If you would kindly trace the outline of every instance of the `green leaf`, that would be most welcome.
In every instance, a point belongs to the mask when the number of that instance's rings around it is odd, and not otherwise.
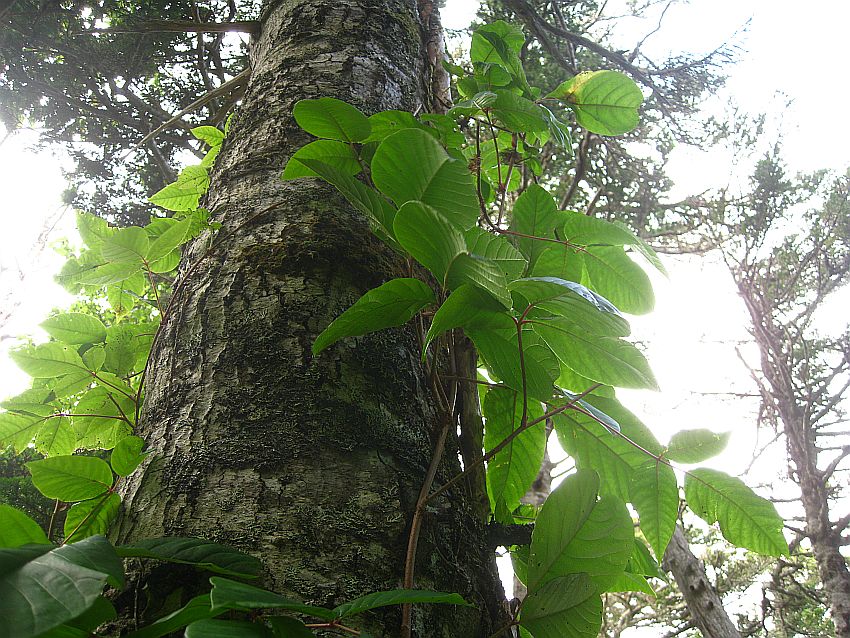
[[[140,271],[141,264],[135,263],[100,263],[88,265],[68,275],[68,280],[74,283],[84,285],[103,286],[124,281],[131,277]]]
[[[533,102],[507,89],[495,89],[497,98],[492,105],[492,111],[496,118],[510,130],[518,132],[536,132],[548,130],[548,124],[540,107]]]
[[[590,247],[580,254],[589,282],[582,282],[611,301],[620,310],[633,314],[645,314],[653,309],[655,298],[650,281],[643,269],[626,255],[621,247]]]
[[[276,638],[314,638],[315,634],[300,621],[292,617],[278,616],[269,617],[267,621],[271,624],[273,632]]]
[[[88,610],[67,623],[67,627],[83,631],[84,638],[90,638],[92,634],[96,633],[96,629],[103,624],[117,618],[117,612],[115,608],[109,600],[101,595]]]
[[[294,105],[293,114],[296,121],[303,130],[317,137],[348,142],[362,142],[367,139],[371,131],[371,125],[367,117],[355,107],[340,100],[327,97],[322,98],[301,100]]]
[[[253,609],[282,609],[296,612],[327,620],[333,620],[338,618],[336,611],[321,607],[307,605],[286,598],[278,594],[266,590],[223,578],[214,577],[209,580],[213,586],[210,596],[213,611],[224,609],[248,610]]]
[[[581,73],[560,85],[545,97],[558,99],[568,104],[574,110],[578,124],[596,134],[610,136],[623,134],[635,128],[639,121],[638,110],[643,100],[643,95],[633,80],[619,72],[608,70]]]
[[[136,436],[127,436],[118,441],[111,454],[110,463],[113,471],[120,476],[129,476],[138,466],[147,455],[141,452],[144,446],[144,440]]]
[[[480,228],[474,227],[465,232],[465,239],[469,253],[490,259],[498,265],[507,279],[511,281],[521,276],[527,265],[525,257],[504,238],[496,236]]]
[[[362,335],[386,328],[405,324],[425,306],[435,302],[434,292],[424,282],[410,278],[398,278],[390,281],[366,293],[347,310],[330,324],[316,339],[312,347],[313,354],[316,355],[329,346],[344,337]]]
[[[558,577],[549,581],[535,591],[529,593],[524,601],[519,623],[533,633],[534,638],[596,638],[601,627],[602,619],[602,606],[600,597],[595,593],[595,585],[587,574],[580,573]]]
[[[263,625],[243,621],[207,619],[196,620],[187,626],[184,634],[185,638],[269,638],[270,634],[267,628]]]
[[[713,469],[699,468],[686,473],[684,489],[689,508],[709,524],[719,522],[722,534],[732,544],[764,555],[779,556],[788,555],[788,546],[782,532],[784,523],[771,502],[757,495],[739,479]]]
[[[528,429],[518,436],[487,463],[486,478],[488,493],[492,506],[502,499],[511,512],[519,505],[521,499],[534,482],[540,470],[546,447],[546,429],[542,423]],[[523,410],[523,396],[513,389],[495,387],[488,390],[483,403],[483,413],[486,419],[484,438],[484,450],[488,453],[521,426]],[[543,411],[539,401],[529,400],[528,405],[527,422],[542,416]]]
[[[104,259],[111,262],[141,265],[145,260],[150,245],[148,236],[143,228],[135,226],[121,228],[102,242],[101,253]]]
[[[525,311],[525,304],[534,304],[538,307],[528,315],[532,318],[540,319],[554,315],[592,334],[616,337],[630,335],[630,328],[628,323],[616,307],[603,297],[580,284],[554,277],[532,277],[513,281],[508,286],[509,290],[520,294],[524,303],[516,307],[518,311]]]
[[[299,149],[288,161],[282,175],[282,179],[293,179],[305,177],[314,177],[319,175],[300,160],[306,159],[320,161],[349,176],[357,175],[362,169],[355,153],[350,144],[331,140],[316,140]]]
[[[623,437],[615,435],[590,416],[574,410],[568,410],[554,416],[554,426],[562,447],[575,459],[578,469],[593,469],[601,476],[600,492],[613,494],[624,501],[630,500],[629,488],[634,472],[648,461],[650,457],[627,441],[632,441],[653,454],[660,454],[662,448],[651,432],[642,422],[615,399],[588,395],[587,401],[617,422]]]
[[[544,503],[536,520],[533,532],[528,565],[528,590],[533,593],[546,583],[558,577],[571,573],[561,567],[561,563],[568,559],[567,548],[576,537],[596,506],[596,500],[599,487],[599,477],[595,472],[588,470],[580,470],[574,474],[567,476],[558,487],[554,489]]]
[[[707,429],[695,429],[691,430],[684,430],[676,433],[672,436],[667,449],[664,454],[670,460],[683,463],[698,463],[720,454],[726,447],[732,432],[717,433]]]
[[[158,638],[174,632],[196,621],[217,616],[226,611],[212,612],[209,593],[192,598],[185,606],[147,626],[127,634],[126,638]]]
[[[450,223],[446,218],[433,208],[418,201],[410,201],[401,206],[394,219],[394,231],[400,245],[419,262],[434,274],[440,282],[445,282],[446,275],[454,259],[466,250],[466,244],[462,232]]]
[[[9,412],[0,413],[0,447],[6,448],[9,444],[19,453],[27,448],[44,423],[44,417],[40,417],[28,414],[21,414]]]
[[[642,540],[635,538],[635,546],[627,568],[627,571],[649,577],[667,579],[666,575],[662,572],[659,565],[651,555],[647,546]]]
[[[79,616],[95,604],[108,580],[111,546],[101,537],[93,537],[76,544],[55,548],[47,552],[25,548],[0,550],[0,590],[0,617],[4,622],[4,635],[8,638],[33,638]]]
[[[482,26],[474,30],[470,51],[470,60],[479,65],[498,65],[508,71],[524,90],[530,91],[522,64],[518,54],[525,41],[523,33],[514,26],[499,20]]]
[[[445,285],[452,290],[464,284],[471,284],[489,293],[506,308],[511,308],[511,298],[506,286],[506,281],[504,273],[496,262],[479,256],[462,253],[453,258],[445,277]]]
[[[401,589],[376,592],[358,598],[338,606],[333,610],[337,618],[347,618],[380,607],[410,603],[416,604],[429,603],[452,604],[452,605],[471,606],[458,593],[447,593],[423,590]]]
[[[554,239],[556,227],[561,219],[554,199],[543,187],[532,184],[518,197],[513,209],[513,214],[511,222],[511,230],[529,237],[516,237],[517,246],[529,261],[529,271],[533,268],[538,257],[552,243],[531,238],[536,237]]]
[[[56,456],[26,463],[35,486],[45,497],[66,502],[82,501],[99,496],[111,488],[113,483],[113,476],[108,464],[96,457],[70,456]]]
[[[196,211],[200,197],[205,194],[209,186],[209,175],[204,165],[192,165],[184,168],[180,174],[177,181],[168,185],[148,199],[151,203],[176,212]]]
[[[221,145],[225,138],[224,132],[214,126],[205,125],[192,128],[191,132],[194,137],[202,141],[211,147],[215,147]]]
[[[135,557],[149,558],[176,563],[193,565],[212,572],[244,578],[255,578],[261,569],[261,562],[252,556],[227,546],[201,539],[178,537],[157,538],[143,539],[132,544],[117,546],[116,550],[122,558]]]
[[[364,143],[383,141],[387,137],[400,130],[408,128],[412,128],[421,129],[427,131],[432,130],[422,124],[410,113],[406,111],[394,110],[389,110],[373,114],[368,118],[371,126],[371,133]]]
[[[580,375],[597,382],[617,387],[658,389],[657,383],[643,354],[632,344],[618,339],[589,334],[577,328],[571,321],[558,318],[554,318],[546,321],[531,320],[534,332],[544,339],[563,364]]]
[[[116,518],[120,508],[121,500],[118,494],[113,493],[75,504],[68,511],[64,525],[65,542],[76,541],[95,535],[105,535],[110,525]]]
[[[677,524],[679,505],[679,495],[676,477],[671,467],[659,461],[649,461],[634,472],[629,488],[630,499],[640,517],[640,527],[646,539],[650,544],[659,560],[663,557],[666,548]]]
[[[323,162],[306,158],[299,161],[338,189],[349,202],[369,219],[373,226],[377,225],[380,234],[394,239],[393,226],[393,221],[396,214],[395,208],[378,193],[353,177]]]
[[[562,226],[563,238],[570,243],[583,246],[594,245],[622,246],[629,245],[636,245],[639,241],[633,233],[623,226],[577,212],[571,211],[565,211],[563,215],[564,222]]]
[[[124,324],[111,325],[107,332],[107,337],[104,350],[105,356],[104,369],[119,376],[125,376],[133,371],[139,354],[140,345],[136,338],[137,331],[133,326]]]
[[[49,318],[40,324],[50,336],[59,341],[72,345],[101,343],[106,337],[106,328],[98,318],[88,314],[74,312],[59,314]]]
[[[68,455],[72,454],[76,448],[76,436],[69,424],[69,419],[62,417],[53,417],[45,420],[35,436],[35,446],[36,450],[45,456]]]
[[[428,346],[436,337],[446,331],[459,327],[473,327],[478,329],[499,328],[514,329],[514,325],[510,316],[504,309],[503,305],[495,300],[493,296],[485,292],[481,288],[468,284],[463,284],[456,288],[437,311],[434,316],[423,346],[423,356]]]
[[[120,392],[108,387],[97,387],[88,391],[73,409],[73,427],[76,434],[78,447],[89,449],[111,449],[123,438],[132,433],[132,420],[135,415],[135,402]],[[124,420],[125,415],[130,422]]]
[[[169,224],[167,229],[151,241],[145,257],[153,272],[166,272],[174,268],[165,268],[163,264],[156,266],[155,264],[176,251],[179,246],[192,238],[192,218],[187,218],[180,221],[168,220],[174,222]],[[179,261],[179,252],[177,256]]]
[[[49,542],[44,532],[36,521],[20,510],[8,505],[0,503],[0,548],[12,548],[31,543],[44,544]]]
[[[508,338],[500,332],[492,329],[469,328],[467,332],[493,375],[515,390],[522,392],[522,374],[515,332]],[[542,361],[533,356],[526,349],[524,358],[526,377],[527,392],[530,397],[547,402],[553,394],[553,380]]]
[[[431,207],[447,219],[449,223],[464,231],[474,225],[480,213],[477,195],[470,172],[463,162],[451,159],[439,142],[428,133],[417,129],[404,129],[387,137],[378,147],[371,163],[372,177],[376,187],[401,207],[407,202],[416,201]],[[429,230],[425,227],[419,230]]]
[[[51,342],[34,346],[25,346],[9,353],[10,358],[28,375],[37,378],[52,378],[87,370],[76,350],[60,343]]]

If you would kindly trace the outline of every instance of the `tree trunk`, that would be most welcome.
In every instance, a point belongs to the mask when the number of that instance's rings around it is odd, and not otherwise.
[[[840,551],[842,541],[840,532],[830,523],[829,497],[825,478],[817,466],[817,453],[812,434],[812,428],[807,426],[804,415],[793,405],[786,401],[779,401],[780,416],[788,442],[789,455],[795,466],[794,479],[799,484],[801,501],[804,509],[806,524],[806,535],[810,541],[822,585],[827,596],[837,638],[850,638],[850,574],[846,560]]]
[[[182,290],[154,351],[141,429],[153,454],[125,491],[126,511],[117,533],[121,541],[164,535],[200,536],[235,545],[263,558],[266,587],[315,604],[334,605],[368,592],[401,587],[409,526],[439,423],[420,362],[414,331],[406,328],[343,341],[314,358],[309,350],[314,337],[365,291],[406,272],[403,263],[371,235],[366,221],[319,180],[280,181],[280,173],[289,156],[309,140],[290,115],[297,99],[333,96],[353,103],[368,114],[385,109],[428,110],[433,82],[427,51],[434,24],[429,3],[412,0],[276,0],[263,4],[260,33],[251,50],[251,83],[214,169],[207,205],[223,226],[220,249],[191,274],[184,266]],[[486,545],[483,524],[461,487],[429,505],[417,553],[416,587],[459,592],[476,608],[434,605],[414,608],[413,635],[424,637],[487,637],[506,620],[492,549]],[[400,609],[371,614],[362,627],[376,636],[399,636]],[[456,435],[452,428],[437,485],[459,471]],[[172,591],[151,591],[147,618],[162,612]],[[201,240],[188,251],[187,265],[201,257],[205,247]]]
[[[708,580],[703,565],[690,550],[689,545],[681,528],[678,524],[664,554],[663,565],[666,570],[671,571],[684,598],[692,619],[704,638],[741,638],[741,635],[726,613],[719,596]]]

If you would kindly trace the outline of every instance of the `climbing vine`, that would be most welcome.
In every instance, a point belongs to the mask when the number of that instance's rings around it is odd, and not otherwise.
[[[21,510],[0,504],[0,610],[15,638],[98,635],[117,614],[103,589],[122,587],[122,558],[146,558],[192,564],[214,573],[211,590],[170,615],[128,635],[149,638],[185,629],[185,636],[313,636],[313,628],[361,635],[355,616],[381,606],[403,604],[402,636],[410,634],[410,604],[468,604],[457,594],[416,590],[416,552],[427,504],[460,485],[478,492],[482,523],[533,526],[529,543],[509,547],[516,573],[528,590],[496,637],[512,627],[533,638],[596,637],[602,621],[602,593],[616,591],[652,591],[651,583],[679,515],[680,490],[673,464],[696,464],[722,451],[727,438],[704,430],[680,431],[666,447],[616,399],[615,388],[658,388],[647,360],[631,341],[627,315],[651,311],[654,293],[641,263],[664,271],[655,251],[623,225],[558,208],[541,173],[540,150],[549,142],[570,153],[569,117],[595,135],[620,135],[636,127],[643,95],[629,77],[613,71],[584,72],[546,93],[529,85],[518,56],[525,37],[510,25],[499,21],[474,32],[470,68],[447,64],[461,100],[445,114],[377,113],[368,117],[353,106],[333,98],[302,100],[294,108],[294,120],[316,139],[292,154],[282,179],[324,179],[368,219],[374,233],[407,264],[405,275],[367,292],[320,333],[311,347],[316,358],[341,340],[412,323],[441,425],[410,527],[402,589],[370,594],[331,609],[306,605],[240,581],[259,575],[259,560],[203,539],[161,538],[114,546],[104,537],[121,506],[119,483],[145,461],[144,440],[133,434],[142,406],[149,354],[191,274],[218,250],[223,230],[199,204],[209,184],[208,170],[229,131],[203,125],[192,132],[211,148],[200,165],[185,168],[177,181],[150,198],[169,213],[142,227],[113,228],[100,218],[80,213],[77,224],[85,247],[71,255],[58,280],[83,299],[71,312],[55,314],[42,324],[52,340],[20,347],[10,356],[34,380],[29,390],[0,404],[0,442],[19,453],[37,451],[43,458],[26,463],[35,488],[55,505],[46,530]],[[684,494],[690,508],[737,546],[770,555],[787,553],[781,521],[772,504],[733,477],[709,468],[684,470]],[[539,509],[520,503],[539,473],[550,430],[577,465]],[[448,437],[459,425],[463,471],[440,485],[434,482]],[[484,420],[458,413],[459,395],[481,405]],[[193,261],[180,267],[182,246],[194,240]],[[218,618],[233,611],[252,611],[240,620]],[[462,357],[477,351],[477,363],[469,368]]]

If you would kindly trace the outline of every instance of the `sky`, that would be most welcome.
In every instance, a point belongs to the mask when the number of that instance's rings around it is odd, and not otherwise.
[[[850,126],[844,124],[850,95],[843,65],[846,28],[850,21],[850,4],[825,0],[810,0],[804,4],[782,0],[694,0],[671,7],[659,32],[644,45],[645,53],[658,57],[680,52],[706,53],[729,39],[740,47],[738,64],[731,68],[729,84],[704,106],[709,113],[723,114],[730,99],[748,113],[771,112],[770,128],[783,134],[784,155],[792,172],[828,168],[842,172],[850,166]],[[635,335],[646,345],[647,355],[663,390],[658,393],[621,392],[624,402],[637,411],[663,442],[677,429],[703,427],[733,433],[728,452],[715,465],[733,475],[744,470],[759,439],[754,426],[756,399],[724,400],[721,394],[730,391],[747,394],[754,391],[734,348],[739,346],[747,359],[754,360],[754,351],[748,342],[745,311],[723,266],[713,259],[663,257],[672,273],[669,280],[653,274],[658,304],[653,314],[632,320]],[[47,336],[35,327],[53,307],[67,307],[72,298],[51,279],[64,260],[49,248],[34,252],[33,247],[46,227],[55,227],[47,243],[74,236],[73,211],[63,209],[60,198],[64,186],[60,157],[33,148],[38,132],[21,131],[0,144],[0,304],[8,303],[7,293],[20,302],[13,319],[0,334],[0,398],[13,395],[26,387],[29,381],[4,355],[16,340],[5,337],[30,335],[41,341]],[[721,151],[707,153],[684,147],[677,148],[668,169],[676,184],[672,198],[742,181],[742,167],[732,166],[730,157]],[[448,0],[442,13],[445,27],[459,29],[469,25],[478,3],[467,0]],[[616,35],[626,46],[657,25],[655,16],[623,22]],[[823,326],[832,329],[844,326],[847,294],[823,318]],[[783,472],[784,463],[766,462],[755,480],[767,481]],[[608,3],[614,13],[618,0]],[[26,276],[21,283],[18,270]]]

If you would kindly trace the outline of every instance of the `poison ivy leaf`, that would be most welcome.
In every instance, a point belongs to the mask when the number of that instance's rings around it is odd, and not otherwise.
[[[648,428],[633,414],[621,405],[616,399],[588,395],[585,400],[618,422],[623,437],[614,435],[590,416],[574,410],[568,410],[554,416],[554,426],[562,447],[575,459],[578,469],[593,469],[601,476],[600,492],[613,494],[624,501],[630,500],[629,488],[634,472],[650,459],[646,454],[628,442],[632,441],[653,454],[659,455],[662,448]]]
[[[617,575],[606,589],[607,592],[641,592],[651,596],[655,596],[655,592],[649,584],[647,580],[644,576],[627,571]]]
[[[587,332],[605,336],[628,336],[631,327],[615,306],[602,296],[577,283],[553,277],[533,277],[513,281],[508,286],[510,291],[521,294],[520,305],[514,307],[523,312],[528,304],[534,304],[539,308],[529,313],[530,318],[539,318],[555,316],[571,323]]]
[[[178,212],[195,211],[198,207],[201,196],[205,194],[209,186],[209,179],[206,169],[202,166],[188,166],[181,174],[181,179],[166,186],[162,189],[149,197],[148,201],[167,210]]]
[[[136,436],[127,436],[118,441],[111,454],[110,459],[110,464],[114,472],[120,476],[129,476],[138,466],[147,455],[141,452],[144,446],[144,440]]]
[[[532,320],[531,322],[535,333],[542,337],[564,365],[587,378],[603,384],[628,388],[645,388],[658,389],[657,383],[645,358],[635,346],[622,340],[596,335],[589,335],[578,329],[568,320],[554,318],[546,321]]]
[[[463,234],[435,209],[418,201],[410,201],[401,206],[394,219],[394,230],[399,243],[420,263],[433,273],[440,282],[445,282],[447,273],[454,259],[466,250],[466,246]]]
[[[397,110],[389,110],[373,114],[368,118],[371,126],[371,132],[365,143],[382,141],[387,137],[400,130],[409,128],[421,129],[433,135],[437,132],[425,126],[416,119],[410,112]]]
[[[307,605],[286,598],[278,594],[266,590],[223,578],[214,577],[209,580],[213,586],[210,596],[213,611],[224,609],[248,610],[253,609],[282,609],[296,612],[327,620],[333,620],[338,617],[336,611],[321,607]]]
[[[185,638],[270,638],[270,632],[264,625],[240,621],[211,619],[207,618],[195,621],[187,626],[184,634]]]
[[[36,450],[45,456],[70,455],[76,450],[76,437],[74,432],[69,425],[69,419],[64,417],[55,417],[44,420],[35,437],[35,446]]]
[[[0,570],[0,618],[3,618],[5,635],[9,638],[33,638],[79,616],[96,603],[114,567],[110,545],[101,537],[93,537],[72,545],[67,545],[47,551],[22,548],[0,550],[0,563],[4,568]]]
[[[0,548],[12,548],[31,543],[44,544],[49,542],[44,532],[36,521],[20,510],[8,505],[0,503]]]
[[[275,616],[268,619],[276,638],[314,638],[315,634],[301,621],[291,617],[281,616]]]
[[[659,461],[649,461],[633,473],[629,488],[630,499],[640,517],[640,528],[654,550],[656,556],[660,561],[677,523],[679,503],[678,485],[675,474],[668,465]]]
[[[543,505],[535,522],[527,571],[529,592],[537,591],[540,587],[560,576],[572,573],[561,568],[567,548],[576,537],[595,507],[599,484],[599,476],[591,470],[580,470],[574,474],[566,477],[558,487],[553,490]]]
[[[5,447],[10,445],[19,453],[26,449],[42,426],[44,421],[44,417],[40,417],[29,414],[21,414],[9,412],[4,412],[0,414],[0,447]]]
[[[445,277],[445,283],[448,288],[453,289],[465,284],[471,284],[489,293],[506,308],[511,308],[511,299],[507,290],[505,275],[495,261],[466,253],[462,253],[453,258]]]
[[[515,509],[538,475],[546,447],[546,429],[542,423],[528,429],[517,437],[487,463],[486,478],[488,493],[492,506],[502,498],[510,512]],[[523,414],[523,398],[521,393],[511,389],[494,387],[487,392],[483,405],[483,412],[486,419],[484,438],[484,450],[488,453],[520,427]],[[543,412],[540,401],[528,400],[526,422],[542,416]]]
[[[96,345],[86,350],[82,357],[83,362],[87,369],[92,372],[96,372],[100,371],[105,361],[105,351],[103,345]]]
[[[580,573],[557,577],[549,581],[536,590],[528,594],[524,601],[519,623],[533,633],[534,638],[596,638],[601,627],[602,619],[602,606],[601,599],[595,591],[596,587],[587,574]]]
[[[548,130],[548,125],[541,108],[533,102],[506,89],[495,89],[496,98],[492,104],[492,111],[496,118],[510,130],[518,132],[536,132]]]
[[[227,546],[201,539],[177,537],[164,537],[160,538],[143,539],[128,545],[117,546],[116,550],[122,558],[136,557],[151,558],[176,563],[193,565],[212,572],[244,578],[253,578],[258,575],[261,567],[260,561],[254,557]]]
[[[323,162],[304,158],[299,161],[311,170],[336,187],[351,204],[368,218],[375,228],[377,226],[379,236],[383,239],[387,237],[394,238],[393,221],[396,214],[395,208],[378,193],[353,177]],[[394,243],[390,245],[398,245]]]
[[[46,497],[66,502],[73,502],[85,500],[99,496],[111,488],[113,483],[112,471],[104,461],[96,457],[80,456],[53,456],[46,459],[25,463],[32,476],[33,485]]]
[[[355,107],[340,100],[327,97],[322,98],[301,100],[294,105],[293,114],[296,121],[303,130],[317,137],[348,142],[362,142],[367,139],[371,131],[371,125],[367,117]]]
[[[69,273],[64,272],[56,278],[61,282],[69,282],[84,285],[103,286],[124,281],[139,272],[142,264],[136,263],[113,263],[98,263],[87,265]]]
[[[788,546],[782,532],[784,523],[771,502],[757,495],[739,479],[713,469],[699,468],[687,473],[685,479],[685,493],[688,504],[693,511],[709,524],[719,522],[722,534],[732,544],[764,555],[779,556],[788,555]]]
[[[398,278],[390,281],[366,293],[352,306],[330,324],[315,340],[312,349],[314,356],[343,337],[361,335],[394,326],[402,325],[408,321],[425,306],[435,302],[434,292],[423,282],[409,278]]]
[[[86,449],[111,449],[123,438],[132,434],[132,422],[135,416],[135,402],[124,394],[110,387],[100,386],[88,391],[73,409],[72,425],[77,437],[77,446]]]
[[[468,284],[463,284],[454,289],[446,300],[435,314],[425,340],[423,348],[423,356],[428,346],[437,336],[448,330],[459,327],[473,327],[478,329],[497,328],[510,330],[514,328],[514,323],[510,316],[504,309],[503,305],[495,300],[493,296],[485,292],[481,288]]]
[[[118,494],[112,493],[75,504],[68,511],[64,525],[65,542],[77,541],[95,535],[105,535],[110,525],[116,518],[120,508],[121,500]]]
[[[470,51],[470,58],[472,62],[481,65],[499,65],[509,72],[525,91],[530,91],[519,55],[519,51],[526,39],[519,29],[501,20],[499,20],[478,28],[474,31]]]
[[[224,132],[214,126],[205,125],[192,128],[191,132],[193,136],[210,146],[215,147],[221,145],[225,138]]]
[[[153,272],[167,272],[173,269],[177,265],[165,264],[165,258],[173,253],[179,263],[179,254],[176,249],[192,237],[192,218],[186,219],[169,224],[168,228],[151,241],[145,257]],[[138,289],[134,292],[141,293]]]
[[[603,245],[616,246],[635,245],[639,242],[634,234],[625,227],[577,212],[571,211],[565,211],[563,215],[564,224],[562,226],[563,238],[570,243],[584,246],[593,245]]]
[[[376,592],[358,598],[338,606],[333,611],[337,618],[347,618],[380,607],[410,603],[416,604],[429,603],[435,603],[470,606],[458,593],[447,593],[423,590],[398,589],[394,590]]]
[[[556,204],[551,195],[542,187],[532,184],[518,197],[513,209],[513,216],[511,222],[511,230],[526,236],[516,236],[517,245],[529,261],[529,270],[533,269],[537,259],[542,252],[551,242],[542,241],[534,237],[541,238],[555,239],[554,231],[560,219]]]
[[[115,232],[115,228],[110,227],[106,220],[96,215],[76,211],[76,225],[80,236],[86,246],[94,249],[98,248],[104,239]]]
[[[10,358],[28,375],[37,378],[52,378],[87,370],[76,350],[60,343],[51,342],[34,346],[25,346],[9,353]]]
[[[528,264],[522,254],[504,238],[496,236],[477,227],[473,227],[464,234],[469,253],[490,259],[497,264],[504,274],[507,280],[511,281],[520,277]]]
[[[496,330],[488,329],[468,328],[467,332],[493,375],[515,390],[522,392],[523,386],[523,375],[516,341]],[[529,396],[541,401],[548,401],[553,393],[553,381],[543,364],[535,358],[526,354],[524,358],[527,392]]]
[[[51,317],[40,324],[50,336],[59,341],[72,345],[101,343],[106,337],[106,328],[100,320],[92,315],[81,313],[63,313]]]
[[[119,376],[129,375],[134,369],[138,355],[139,345],[135,338],[135,331],[131,325],[118,324],[109,327],[104,351],[105,355],[104,369]]]
[[[558,99],[567,104],[574,110],[578,124],[596,134],[610,136],[623,134],[635,128],[639,121],[638,109],[643,101],[643,95],[633,80],[619,72],[607,70],[580,73],[561,85],[545,97]]]
[[[362,168],[353,149],[350,144],[331,140],[316,140],[300,148],[288,161],[282,175],[282,179],[292,179],[318,176],[318,174],[301,161],[302,159],[317,160],[322,162],[349,176],[354,176],[361,172]]]
[[[450,158],[439,142],[428,133],[417,129],[404,129],[387,137],[379,146],[372,160],[372,177],[376,187],[401,207],[407,202],[418,201],[433,208],[453,225],[461,230],[466,230],[474,225],[480,213],[478,199],[471,175],[465,163]],[[429,227],[422,227],[419,231],[427,231]]]
[[[103,596],[100,596],[91,607],[82,614],[69,621],[65,626],[84,632],[82,638],[90,638],[92,634],[96,633],[97,628],[105,623],[115,619],[117,616],[117,611],[110,601]]]
[[[660,578],[666,580],[666,576],[661,570],[659,565],[651,555],[648,548],[644,542],[635,537],[635,542],[634,549],[627,568],[629,572],[642,575],[646,577]]]
[[[104,259],[110,262],[140,265],[144,263],[150,244],[148,236],[144,229],[135,225],[118,230],[104,240],[101,246],[101,253]]]
[[[731,434],[731,432],[717,433],[707,429],[683,430],[674,434],[671,439],[665,454],[667,458],[673,461],[684,463],[698,463],[717,455],[725,449]]]
[[[196,621],[217,616],[227,611],[223,609],[218,612],[212,612],[209,593],[192,598],[185,606],[147,626],[128,634],[125,638],[158,638],[174,632]]]
[[[589,282],[582,282],[611,301],[620,310],[633,314],[645,314],[654,308],[654,295],[650,281],[643,269],[626,255],[621,247],[602,247],[587,248],[580,256],[584,266]]]

